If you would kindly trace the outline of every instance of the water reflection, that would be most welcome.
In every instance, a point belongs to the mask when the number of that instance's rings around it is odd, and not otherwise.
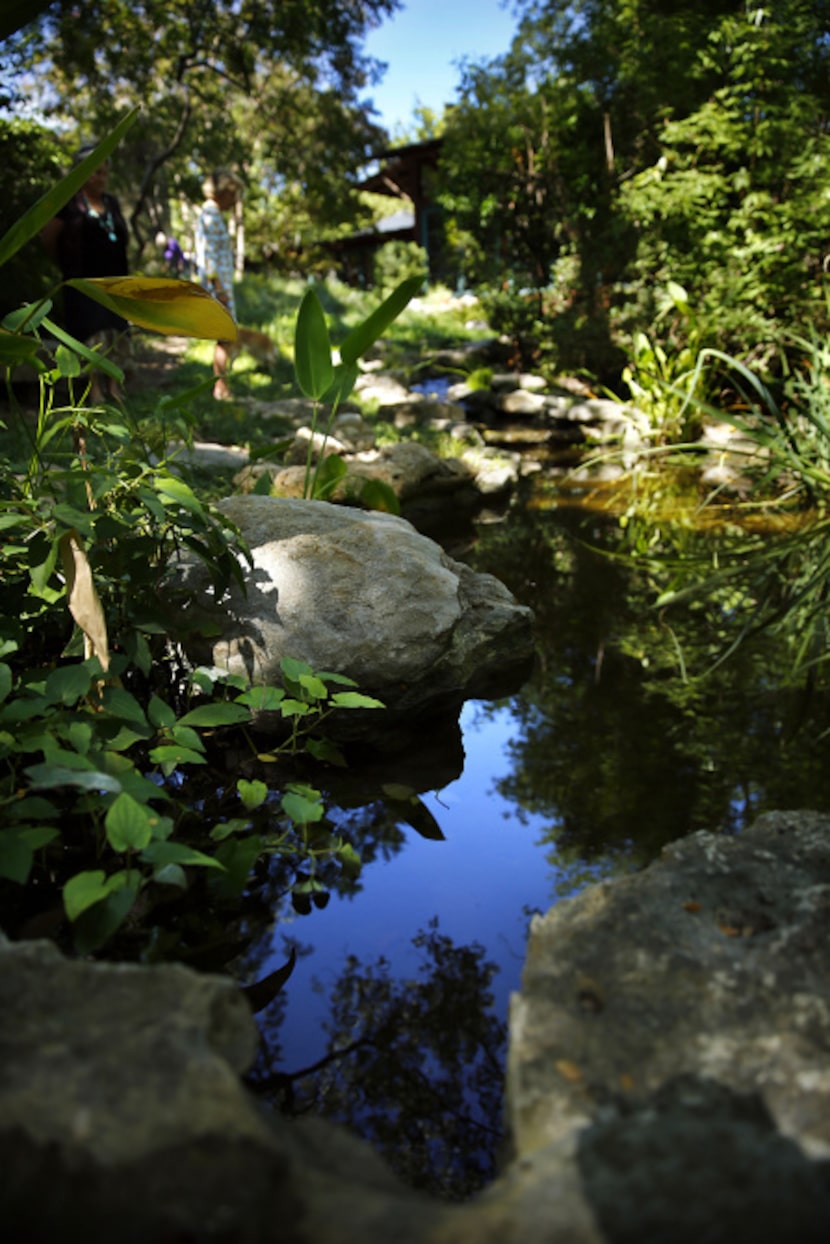
[[[245,961],[247,978],[280,968],[292,947],[298,960],[285,989],[261,1015],[265,1047],[254,1077],[269,1100],[289,1111],[314,1110],[344,1122],[374,1142],[409,1181],[452,1198],[466,1195],[492,1177],[499,1147],[501,1064],[509,995],[519,986],[529,917],[590,881],[647,865],[664,844],[697,829],[737,832],[761,811],[775,807],[830,808],[824,737],[830,718],[826,694],[807,699],[783,685],[787,653],[763,635],[705,678],[730,622],[724,611],[694,602],[669,617],[654,607],[655,583],[625,556],[622,529],[599,514],[532,501],[482,528],[466,556],[477,569],[496,574],[537,615],[538,669],[520,693],[499,704],[467,704],[462,715],[464,770],[411,805],[387,796],[396,771],[391,759],[383,775],[384,798],[371,801],[363,772],[353,770],[348,798],[332,793],[331,820],[361,854],[365,863],[357,885],[332,880],[332,902],[304,917],[292,910],[276,877],[269,900],[275,921]]]

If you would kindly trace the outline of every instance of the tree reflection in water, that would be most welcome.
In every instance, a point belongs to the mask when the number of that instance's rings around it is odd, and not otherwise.
[[[457,945],[439,930],[437,917],[412,940],[422,960],[417,976],[395,979],[383,956],[367,965],[351,954],[329,992],[326,1053],[311,1066],[284,1072],[280,1066],[279,1030],[284,1013],[278,1005],[262,1019],[263,1051],[249,1079],[252,1086],[279,1110],[294,1115],[311,1112],[347,1126],[375,1147],[406,1182],[449,1200],[463,1199],[493,1179],[499,1142],[507,1025],[493,1013],[492,981],[496,968],[479,944]]]

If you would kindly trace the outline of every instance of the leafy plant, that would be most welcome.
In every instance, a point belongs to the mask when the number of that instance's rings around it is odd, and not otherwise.
[[[351,392],[358,375],[358,361],[380,337],[422,286],[422,277],[410,277],[404,281],[367,317],[347,334],[339,349],[339,363],[335,361],[324,312],[314,289],[309,287],[300,306],[295,328],[295,371],[298,385],[304,394],[313,400],[312,436],[309,441],[303,492],[304,497],[324,497],[329,495],[345,472],[345,466],[334,456],[325,457],[325,446],[340,404]],[[375,506],[397,513],[397,500],[392,490],[372,481],[363,488],[362,497],[382,504]],[[312,466],[318,417],[322,405],[330,405],[329,417],[322,436],[322,444],[313,473]]]
[[[156,589],[170,559],[184,545],[204,560],[220,593],[232,577],[244,586],[240,562],[248,553],[238,533],[162,461],[153,467],[143,433],[126,410],[85,405],[91,365],[123,380],[114,362],[70,337],[49,318],[50,299],[14,310],[0,324],[0,362],[9,378],[15,365],[27,361],[39,379],[39,404],[33,420],[17,406],[12,386],[6,458],[0,465],[0,533],[3,559],[4,609],[0,622],[0,879],[47,894],[56,886],[79,953],[97,952],[121,929],[148,919],[159,892],[186,890],[194,874],[211,874],[215,891],[225,897],[242,893],[257,858],[275,850],[293,851],[314,896],[314,863],[324,849],[309,828],[321,817],[319,796],[310,786],[285,792],[281,811],[284,827],[275,838],[253,832],[247,817],[271,794],[262,782],[237,785],[241,813],[208,833],[175,794],[184,774],[207,763],[214,736],[228,730],[252,731],[262,712],[277,711],[289,727],[276,752],[291,755],[300,749],[333,763],[343,759],[316,732],[335,710],[379,707],[342,675],[316,674],[301,662],[284,662],[285,688],[254,688],[212,670],[181,670],[168,640]],[[130,277],[73,282],[92,298],[159,332],[230,338],[236,330],[226,312],[199,287],[173,280]],[[132,120],[129,115],[72,174],[50,190],[0,239],[0,261],[5,261],[38,232],[113,147]],[[360,867],[354,848],[334,838],[324,848],[348,869]],[[163,418],[187,432],[184,410],[171,402]],[[58,403],[58,385],[67,385],[69,403]]]

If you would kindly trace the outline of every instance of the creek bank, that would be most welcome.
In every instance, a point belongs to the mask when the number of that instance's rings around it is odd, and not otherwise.
[[[129,1244],[170,1240],[336,1244],[392,1238],[407,1244],[635,1244],[742,1244],[824,1244],[830,1219],[830,817],[810,812],[770,812],[738,838],[699,832],[671,845],[642,873],[591,887],[534,920],[521,990],[512,1004],[506,1116],[513,1147],[501,1175],[484,1193],[459,1207],[439,1203],[403,1187],[363,1143],[318,1120],[290,1121],[265,1114],[239,1079],[253,1057],[257,1029],[238,989],[230,982],[175,965],[149,967],[67,960],[48,942],[0,943],[0,1157],[4,1164],[0,1211],[11,1238],[32,1242],[117,1237]]]

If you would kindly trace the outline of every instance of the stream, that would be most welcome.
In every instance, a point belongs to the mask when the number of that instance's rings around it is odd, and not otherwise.
[[[248,979],[277,970],[292,952],[297,960],[286,987],[258,1016],[265,1047],[250,1083],[273,1107],[290,1114],[316,1113],[343,1123],[375,1146],[406,1181],[449,1199],[463,1199],[493,1179],[505,1143],[501,1123],[509,999],[520,986],[529,920],[587,884],[647,866],[666,843],[700,829],[734,834],[770,807],[830,808],[830,775],[821,734],[830,722],[826,697],[783,688],[777,646],[764,639],[701,679],[723,614],[689,606],[667,624],[636,565],[616,557],[622,538],[617,520],[537,480],[510,509],[475,526],[460,552],[457,540],[448,551],[497,576],[535,613],[539,656],[536,672],[518,694],[498,703],[467,702],[462,713],[463,770],[423,790],[408,819],[376,815],[373,803],[330,808],[329,815],[365,857],[363,871],[354,886],[338,888],[324,909],[300,916],[275,895],[272,924],[259,936],[239,966]]]

